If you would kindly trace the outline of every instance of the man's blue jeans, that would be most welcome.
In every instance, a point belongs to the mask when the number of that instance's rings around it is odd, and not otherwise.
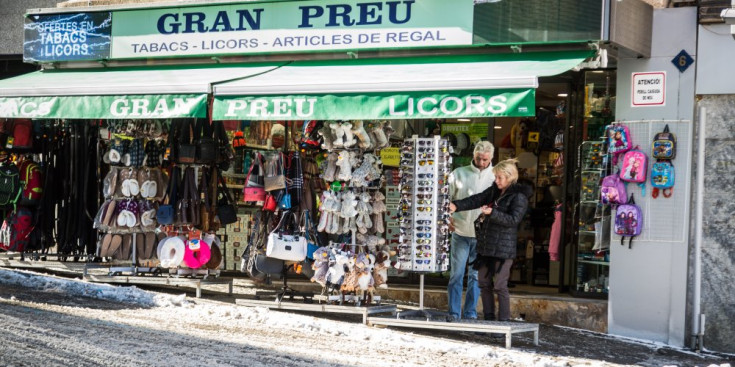
[[[467,267],[467,264],[474,261],[476,257],[476,246],[477,242],[476,238],[466,237],[453,233],[451,238],[450,259],[450,277],[448,285],[448,292],[449,314],[460,320],[460,308],[462,312],[461,318],[468,319],[473,319],[477,318],[476,308],[479,295],[478,280],[478,271],[472,268],[472,266]],[[466,267],[468,280],[467,290],[463,309],[462,304],[463,281]]]

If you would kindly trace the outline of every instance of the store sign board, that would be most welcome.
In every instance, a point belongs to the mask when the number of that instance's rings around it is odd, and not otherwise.
[[[415,92],[375,94],[320,95],[215,96],[213,118],[217,120],[241,119],[246,120],[300,120],[304,119],[323,120],[380,119],[420,119],[435,118],[533,116],[535,108],[535,88],[523,89],[494,90],[482,91]]]
[[[112,14],[108,12],[57,14],[51,15],[30,15],[26,17],[24,28],[24,49],[23,56],[24,62],[43,62],[109,59],[110,54],[110,39]]]
[[[387,1],[331,0],[312,0],[307,1],[253,2],[228,5],[221,4],[206,6],[115,11],[111,57],[115,59],[267,53],[347,50],[472,45],[473,0],[395,0]]]
[[[657,106],[665,106],[666,78],[666,71],[661,71],[659,72],[648,72],[632,73],[632,107]]]
[[[37,118],[96,119],[100,118],[109,119],[132,119],[206,117],[207,99],[206,94],[196,95],[150,95],[106,96],[75,96],[23,97],[0,97],[0,118]]]
[[[400,166],[401,153],[398,147],[388,147],[380,150],[380,158],[383,164],[383,166],[396,167]]]

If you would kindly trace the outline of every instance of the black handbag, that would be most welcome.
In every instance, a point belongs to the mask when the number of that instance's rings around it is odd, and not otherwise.
[[[220,185],[219,196],[217,206],[216,214],[220,221],[221,225],[226,225],[234,223],[238,221],[237,214],[237,209],[234,204],[234,200],[230,197],[229,190],[226,186],[224,181],[220,175],[218,179]]]
[[[228,138],[222,121],[214,121],[211,126],[214,133],[214,138],[217,143],[217,155],[216,162],[219,169],[225,171],[229,169],[231,162],[235,160],[236,156]]]
[[[187,120],[181,124],[179,133],[177,154],[178,162],[184,164],[190,164],[196,162],[196,154],[197,150],[196,146],[192,141],[192,133],[193,135],[192,120]]]
[[[176,208],[176,218],[178,223],[184,225],[189,225],[198,226],[200,223],[200,200],[197,195],[195,180],[195,173],[194,168],[189,167],[185,170],[183,179],[184,189],[182,197],[178,202]]]
[[[212,136],[211,126],[210,126],[209,122],[204,119],[198,119],[196,125],[194,133],[197,151],[196,154],[197,162],[203,164],[212,164],[216,162],[218,149],[217,147],[218,143]]]

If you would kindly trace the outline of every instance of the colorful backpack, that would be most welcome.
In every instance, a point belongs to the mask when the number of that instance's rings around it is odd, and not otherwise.
[[[16,211],[12,212],[4,221],[0,230],[0,248],[8,251],[17,252],[23,252],[29,245],[33,228],[33,217],[32,212],[28,209],[19,207]]]
[[[627,126],[620,124],[615,124],[608,126],[607,130],[608,144],[608,153],[614,155],[626,152],[632,148],[632,141],[629,129]]]
[[[21,163],[19,168],[20,172],[20,182],[22,189],[21,195],[18,203],[21,205],[33,206],[38,204],[43,194],[43,174],[41,168],[34,161],[27,159]]]
[[[659,189],[663,189],[663,197],[671,197],[671,189],[674,185],[675,179],[675,171],[673,166],[670,161],[663,160],[653,163],[651,170],[651,185],[654,187],[652,195],[655,199],[658,195]]]
[[[613,204],[625,204],[627,200],[625,185],[624,183],[616,173],[605,177],[602,180],[600,194],[601,192],[601,203],[606,205]]]
[[[636,145],[636,148],[625,153],[623,157],[622,168],[620,175],[621,179],[628,182],[636,182],[638,183],[645,182],[647,174],[647,156],[642,151],[638,150]]]
[[[629,248],[631,248],[633,238],[641,233],[642,229],[643,221],[642,211],[638,205],[636,205],[632,193],[627,204],[622,204],[617,207],[614,225],[614,232],[621,237],[621,245],[624,245],[624,240],[627,236],[629,239]]]
[[[652,144],[652,158],[657,159],[674,159],[676,154],[676,137],[674,133],[669,132],[669,128],[668,123],[664,128],[663,132],[657,133],[654,137]]]
[[[12,129],[10,133],[13,139],[11,144],[10,140],[8,140],[7,145],[16,148],[31,148],[33,141],[33,124],[31,120],[25,119],[16,119],[12,125]]]
[[[0,166],[0,205],[15,204],[20,196],[21,191],[20,182],[20,176],[18,167],[13,164],[7,164]]]

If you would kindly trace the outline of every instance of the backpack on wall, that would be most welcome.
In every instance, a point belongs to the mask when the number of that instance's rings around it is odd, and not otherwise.
[[[37,205],[43,194],[43,174],[40,166],[30,159],[26,159],[19,165],[20,177],[20,182],[22,189],[20,198],[18,202],[20,205],[33,206]]]
[[[622,169],[620,173],[620,178],[625,181],[638,183],[645,182],[647,174],[647,155],[636,148],[627,152],[623,155]]]
[[[609,126],[608,126],[606,130],[608,139],[608,153],[615,155],[623,153],[631,149],[632,147],[632,141],[629,129],[627,126],[620,124],[614,124]]]
[[[651,176],[650,181],[654,189],[652,195],[655,199],[658,195],[659,189],[663,189],[663,197],[671,197],[671,189],[674,185],[675,181],[675,171],[673,166],[670,161],[663,160],[653,163],[651,170]]]
[[[663,132],[657,133],[654,137],[652,144],[652,159],[674,159],[676,154],[676,137],[674,133],[670,133],[668,123],[664,128]]]
[[[605,177],[602,180],[600,192],[600,197],[601,203],[606,205],[615,204],[624,204],[627,202],[627,198],[625,184],[616,173]]]
[[[29,245],[31,238],[31,233],[33,230],[33,217],[32,212],[28,209],[19,207],[6,218],[0,229],[0,248],[8,251],[17,252],[23,252]]]
[[[13,164],[7,164],[0,166],[0,205],[15,204],[19,198],[21,193],[20,186],[20,176],[18,167]]]
[[[621,245],[624,245],[624,239],[629,237],[629,248],[631,248],[633,238],[639,235],[642,231],[643,219],[641,208],[637,205],[636,206],[632,193],[627,204],[619,205],[616,211],[614,226],[614,232],[621,237]]]
[[[33,124],[31,120],[25,119],[15,119],[12,124],[8,132],[9,137],[6,143],[6,148],[31,148],[33,141]],[[10,138],[10,137],[12,137],[12,142]]]

